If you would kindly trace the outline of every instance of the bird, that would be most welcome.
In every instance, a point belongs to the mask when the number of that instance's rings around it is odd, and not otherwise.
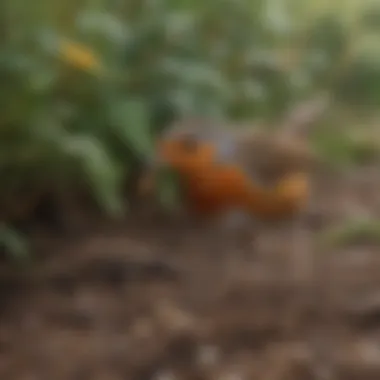
[[[304,146],[284,140],[268,133],[247,130],[241,131],[230,131],[219,129],[190,130],[181,125],[159,141],[157,148],[159,159],[163,164],[168,166],[178,174],[185,193],[184,198],[190,210],[197,215],[209,218],[219,217],[238,210],[264,221],[275,221],[288,218],[303,207],[308,196],[310,184],[309,175],[309,167],[312,161],[311,153]]]
[[[296,220],[307,207],[312,189],[312,171],[318,162],[318,158],[305,134],[305,127],[313,123],[326,107],[326,100],[319,100],[302,105],[288,115],[280,128],[261,128],[248,125],[230,125],[201,117],[190,117],[176,122],[162,133],[157,140],[153,168],[167,167],[178,175],[182,191],[182,196],[186,212],[201,221],[206,221],[225,230],[231,230],[241,241],[243,235],[254,236],[252,225],[256,227],[260,224],[268,226]]]

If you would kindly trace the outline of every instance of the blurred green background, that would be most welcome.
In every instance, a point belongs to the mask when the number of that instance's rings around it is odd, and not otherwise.
[[[356,147],[349,133],[353,129],[356,134],[374,123],[380,102],[380,8],[378,1],[348,0],[323,1],[279,0],[58,0],[2,0],[0,7],[0,84],[0,216],[4,227],[24,218],[46,194],[54,194],[59,201],[67,193],[84,192],[90,194],[107,214],[117,216],[126,212],[125,182],[132,178],[136,167],[150,158],[154,137],[175,117],[194,114],[229,120],[275,119],[294,104],[321,91],[328,91],[333,96],[334,104],[326,121],[325,133],[316,141],[334,161],[346,164],[354,162],[355,152],[367,151],[367,145]]]

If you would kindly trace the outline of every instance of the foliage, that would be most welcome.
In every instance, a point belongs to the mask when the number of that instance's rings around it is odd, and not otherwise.
[[[380,100],[379,44],[375,44],[378,28],[379,10],[368,12],[364,6],[355,8],[355,17],[341,17],[342,5],[330,10],[328,1],[316,11],[316,4],[296,1],[228,0],[190,1],[186,0],[132,0],[127,2],[99,0],[76,1],[40,0],[28,3],[18,0],[3,0],[0,15],[1,38],[0,57],[0,175],[2,180],[0,188],[2,221],[12,221],[20,198],[27,197],[31,207],[47,189],[74,188],[77,184],[86,185],[103,208],[112,215],[121,215],[124,203],[121,185],[136,163],[152,160],[154,137],[175,117],[197,113],[225,119],[270,118],[275,117],[299,100],[321,90],[329,89],[343,105],[376,106]]]
[[[13,229],[5,226],[0,226],[0,246],[7,252],[11,253],[13,259],[20,264],[24,264],[27,263],[30,257],[29,255],[30,251],[28,243],[25,238],[25,237]]]
[[[368,244],[378,245],[380,241],[380,226],[378,221],[369,219],[356,219],[354,220],[349,220],[345,223],[337,226],[321,234],[320,239],[320,243],[325,246],[331,247],[338,246],[344,246],[352,244],[357,244],[361,242],[365,242]]]

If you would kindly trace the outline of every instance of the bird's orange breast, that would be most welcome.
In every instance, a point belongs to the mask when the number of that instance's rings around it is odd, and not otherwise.
[[[226,165],[214,166],[206,166],[190,175],[188,174],[183,176],[187,202],[193,211],[198,213],[215,215],[225,212],[231,209],[239,209],[248,210],[250,194],[248,180],[243,173],[236,167]]]

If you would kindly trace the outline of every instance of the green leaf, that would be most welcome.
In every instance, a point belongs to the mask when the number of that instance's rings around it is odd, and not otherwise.
[[[16,260],[20,262],[24,262],[30,259],[30,248],[27,241],[24,236],[23,236],[18,232],[12,228],[5,225],[1,225],[0,228],[0,243],[10,255],[12,259]]]
[[[127,43],[131,36],[128,29],[124,23],[113,14],[98,10],[86,10],[78,15],[76,22],[79,29],[97,38],[101,37],[107,40],[109,44],[113,44],[121,46]]]
[[[67,153],[76,159],[82,169],[86,181],[93,192],[99,203],[105,210],[109,214],[114,217],[121,217],[123,214],[123,204],[121,194],[121,189],[122,171],[118,164],[113,160],[107,152],[102,144],[97,138],[88,136],[76,136],[67,139],[65,146]]]
[[[30,87],[34,93],[43,93],[49,90],[53,87],[57,81],[58,77],[58,72],[52,67],[39,67],[38,70],[34,70],[30,75],[29,82]]]
[[[113,132],[120,140],[140,157],[149,157],[153,150],[153,141],[150,129],[150,116],[149,111],[144,102],[137,100],[114,99],[109,105],[109,118],[111,126]]]
[[[321,241],[326,244],[335,246],[338,245],[343,245],[359,243],[360,242],[365,243],[369,243],[380,244],[380,223],[375,220],[365,219],[361,220],[355,219],[357,220],[350,220],[343,224],[329,230],[321,234]]]

